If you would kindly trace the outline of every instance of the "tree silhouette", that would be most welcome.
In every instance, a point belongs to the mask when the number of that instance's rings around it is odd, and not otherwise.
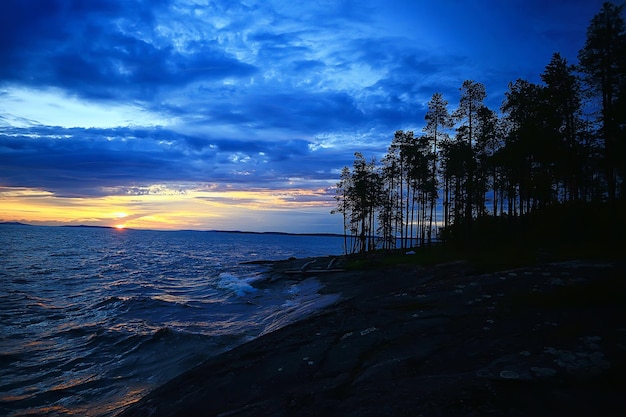
[[[562,191],[563,201],[580,199],[581,155],[580,143],[583,130],[581,88],[579,80],[574,73],[574,66],[569,64],[559,53],[555,53],[540,77],[545,84],[544,92],[545,114],[547,119],[545,129],[550,142],[550,150],[553,154],[552,159],[556,166],[556,172],[554,172],[562,184]]]
[[[464,220],[469,228],[473,218],[474,195],[475,191],[474,186],[475,181],[476,161],[474,155],[474,147],[476,140],[477,131],[476,126],[479,112],[482,108],[486,93],[484,85],[472,80],[465,80],[460,90],[461,94],[458,108],[454,113],[454,117],[460,124],[457,128],[457,139],[466,143],[468,147],[467,158],[465,162],[465,167],[467,171]]]
[[[344,214],[344,229],[350,233],[352,252],[364,252],[378,247],[374,235],[383,249],[405,248],[432,243],[434,225],[439,237],[469,244],[481,238],[479,228],[490,223],[501,227],[506,218],[506,229],[523,236],[530,233],[525,226],[530,219],[543,218],[534,226],[540,229],[552,229],[568,236],[584,235],[576,213],[592,213],[605,201],[610,202],[610,222],[621,221],[616,206],[625,194],[626,155],[626,33],[621,15],[625,7],[605,3],[588,28],[586,43],[579,53],[579,67],[572,65],[558,53],[554,53],[541,75],[542,85],[522,79],[509,83],[499,114],[485,106],[486,91],[484,85],[472,80],[465,80],[460,89],[459,106],[452,112],[448,112],[448,103],[440,93],[433,94],[428,104],[422,136],[417,136],[411,131],[397,130],[379,167],[373,159],[369,162],[357,151],[352,170],[345,166],[337,187],[337,212]],[[437,209],[440,192],[442,199],[441,220]],[[593,100],[585,106],[583,91]],[[585,115],[588,109],[597,110],[594,117]],[[617,229],[606,223],[605,228]],[[602,219],[596,214],[593,221]],[[454,135],[448,135],[455,126]]]
[[[428,236],[429,244],[432,240],[432,228],[433,220],[436,216],[436,202],[438,195],[437,190],[439,185],[437,177],[438,167],[438,145],[443,140],[447,139],[447,130],[453,127],[453,120],[448,110],[448,102],[443,97],[442,93],[434,93],[428,104],[428,111],[424,117],[428,124],[423,128],[431,145],[432,160],[431,179],[434,190],[431,194],[430,209],[430,217],[428,229]]]
[[[341,213],[343,218],[344,242],[344,253],[347,254],[349,246],[348,245],[347,233],[348,229],[348,220],[351,209],[351,201],[349,197],[349,192],[352,186],[351,183],[351,175],[349,167],[344,167],[341,172],[340,181],[337,183],[335,199],[337,203],[337,209],[332,211],[330,214]]]
[[[516,215],[530,211],[531,207],[536,204],[535,199],[539,196],[535,193],[541,188],[538,182],[538,174],[541,169],[541,152],[546,149],[542,147],[541,139],[543,130],[540,115],[542,114],[541,107],[542,90],[540,86],[519,78],[515,83],[510,83],[502,107],[502,111],[506,120],[505,149],[501,153],[502,161],[509,169],[508,207],[511,214]]]
[[[477,165],[475,191],[475,198],[477,213],[478,216],[483,216],[487,214],[487,206],[486,208],[487,194],[491,186],[494,191],[493,196],[493,214],[496,215],[496,202],[495,189],[496,175],[492,161],[493,156],[500,144],[500,126],[499,119],[496,113],[484,105],[477,111],[476,130],[476,143],[474,147],[474,152]],[[491,183],[489,180],[491,175]]]
[[[605,154],[604,167],[608,190],[608,199],[613,207],[615,203],[617,186],[616,167],[618,163],[617,155],[619,150],[623,148],[623,134],[620,142],[620,131],[626,121],[624,112],[619,113],[618,98],[624,97],[626,86],[626,31],[622,16],[624,5],[618,6],[605,2],[598,14],[594,16],[587,30],[587,37],[585,45],[579,52],[579,66],[585,77],[585,81],[593,94],[601,99],[600,125],[599,132],[604,141],[604,148]]]

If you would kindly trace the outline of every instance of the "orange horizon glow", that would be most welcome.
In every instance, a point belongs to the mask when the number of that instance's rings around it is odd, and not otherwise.
[[[198,189],[189,190],[184,193],[171,193],[136,195],[116,195],[97,197],[61,197],[47,191],[29,188],[0,188],[0,199],[2,203],[0,210],[0,221],[16,221],[26,223],[44,225],[88,225],[113,227],[117,229],[151,229],[155,230],[245,228],[252,230],[254,226],[262,224],[264,217],[271,215],[290,214],[294,212],[304,212],[320,215],[329,214],[334,202],[325,189],[254,190],[248,191],[237,190],[209,191]]]

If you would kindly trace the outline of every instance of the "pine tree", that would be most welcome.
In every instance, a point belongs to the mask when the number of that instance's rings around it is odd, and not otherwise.
[[[615,206],[617,183],[616,168],[619,162],[618,149],[624,149],[624,145],[620,141],[620,126],[626,123],[626,115],[619,111],[618,98],[625,96],[626,84],[626,31],[623,16],[624,5],[619,6],[606,2],[602,7],[599,13],[594,16],[587,30],[587,37],[585,45],[579,52],[579,66],[585,77],[585,81],[593,93],[601,99],[600,130],[600,134],[604,142],[604,164],[608,196],[610,204]]]
[[[460,124],[457,130],[457,139],[465,142],[468,147],[467,161],[465,161],[467,172],[467,178],[465,202],[464,217],[467,227],[470,227],[473,217],[473,212],[474,200],[473,202],[474,187],[475,161],[474,148],[477,132],[476,125],[479,111],[484,105],[483,103],[486,96],[485,86],[481,83],[470,80],[465,80],[460,89],[461,94],[458,108],[454,113],[455,118]]]
[[[428,104],[428,111],[425,116],[427,123],[423,130],[427,135],[428,139],[432,142],[431,147],[432,168],[431,169],[431,179],[434,190],[431,194],[430,207],[430,216],[428,230],[428,234],[429,244],[431,241],[433,220],[437,215],[436,210],[439,185],[437,179],[438,155],[438,146],[447,136],[446,130],[453,127],[453,120],[448,111],[448,102],[443,97],[442,93],[434,93]]]
[[[563,182],[563,200],[576,200],[579,196],[579,187],[581,171],[580,163],[581,157],[579,144],[583,127],[582,116],[582,104],[580,83],[574,72],[574,66],[568,64],[566,59],[562,56],[556,52],[540,77],[546,85],[543,90],[545,106],[545,116],[547,120],[546,130],[551,142],[543,146],[552,146],[552,162],[554,162],[556,171],[554,175],[560,177]]]
[[[519,78],[515,83],[509,83],[509,89],[505,94],[505,99],[501,109],[505,117],[507,130],[505,134],[505,148],[501,151],[499,156],[502,164],[508,168],[509,178],[508,205],[510,214],[523,214],[531,209],[536,203],[537,179],[537,172],[541,173],[542,149],[543,122],[541,118],[541,99],[543,94],[541,86]],[[520,198],[517,205],[516,198]]]

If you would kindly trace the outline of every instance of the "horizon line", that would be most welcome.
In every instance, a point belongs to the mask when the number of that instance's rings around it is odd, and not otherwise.
[[[156,229],[123,227],[96,225],[89,225],[83,224],[75,225],[71,224],[45,225],[33,224],[16,221],[1,221],[0,225],[5,226],[11,226],[44,227],[55,227],[78,228],[89,228],[110,229],[122,231],[126,230],[141,231],[177,232],[202,232],[244,234],[267,234],[284,235],[307,236],[319,236],[344,237],[345,234],[325,232],[321,233],[311,232],[300,232],[266,231],[227,230],[217,229]]]

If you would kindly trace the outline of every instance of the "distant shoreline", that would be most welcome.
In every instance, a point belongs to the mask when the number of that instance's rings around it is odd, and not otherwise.
[[[226,230],[209,230],[181,229],[169,230],[147,229],[125,228],[123,230],[146,231],[180,232],[218,233],[243,234],[274,235],[289,236],[305,236],[328,237],[339,237],[343,238],[344,234],[330,233],[297,233],[273,231],[256,232],[254,231]],[[75,228],[117,229],[119,229],[113,226],[85,225],[35,225],[19,222],[0,222],[0,226],[31,226],[52,227]]]

